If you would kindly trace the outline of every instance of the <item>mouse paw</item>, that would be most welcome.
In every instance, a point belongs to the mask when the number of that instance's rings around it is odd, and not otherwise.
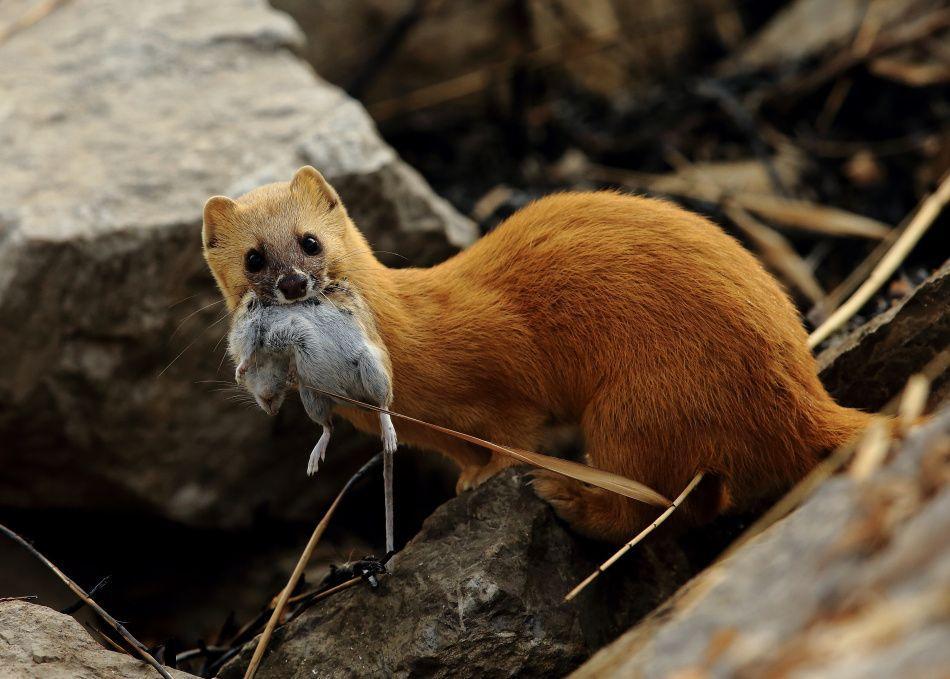
[[[391,454],[395,452],[398,445],[397,435],[391,420],[388,415],[380,418],[381,429],[384,452]]]
[[[307,475],[312,476],[318,471],[320,458],[316,450],[313,450],[310,455],[307,466]]]
[[[309,458],[307,468],[307,472],[308,476],[313,476],[318,470],[319,465],[324,459],[330,438],[329,429],[325,427],[321,435],[313,449]]]

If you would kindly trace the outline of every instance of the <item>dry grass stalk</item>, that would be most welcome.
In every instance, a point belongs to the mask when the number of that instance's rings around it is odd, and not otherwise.
[[[830,314],[864,282],[874,268],[888,252],[895,242],[906,229],[907,224],[903,223],[888,234],[861,263],[850,272],[846,278],[831,291],[807,313],[809,320],[816,324],[822,324]]]
[[[531,465],[551,471],[584,483],[587,483],[638,501],[666,508],[672,503],[661,494],[645,485],[610,472],[571,461],[553,457],[530,451],[502,446],[474,436],[337,394],[310,387],[315,392],[332,399],[350,404],[360,408],[388,414],[393,417],[405,420],[493,451]]]
[[[669,517],[673,512],[685,499],[702,479],[705,474],[698,472],[683,491],[663,513],[652,523],[616,552],[584,580],[580,583],[565,596],[565,601],[571,601],[603,572],[636,545],[644,539]]]
[[[895,58],[882,57],[870,62],[869,67],[871,73],[914,87],[925,87],[944,84],[950,81],[950,64],[938,62],[930,63],[917,63]]]
[[[762,217],[783,225],[835,237],[857,237],[875,240],[884,239],[891,230],[890,226],[876,220],[836,208],[814,204],[807,201],[790,199],[764,194],[739,193],[731,196],[737,203],[746,209]]]
[[[243,679],[252,679],[258,668],[274,631],[287,605],[293,591],[301,579],[304,570],[338,506],[350,488],[381,460],[382,452],[369,461],[351,477],[338,494],[314,530],[297,563],[286,585],[281,592],[275,605],[271,615],[259,640]]]
[[[812,350],[843,325],[866,304],[882,285],[888,280],[939,215],[950,198],[950,173],[944,175],[937,189],[921,202],[907,227],[896,240],[891,248],[855,293],[809,336],[808,344]]]
[[[166,679],[173,679],[166,670],[151,654],[144,645],[140,642],[120,623],[110,615],[80,587],[66,575],[54,564],[22,537],[4,525],[0,523],[0,532],[21,546],[41,562],[50,570],[78,597],[104,620],[141,656],[144,661],[156,669],[159,674]]]
[[[921,372],[912,376],[907,382],[898,409],[897,421],[901,432],[905,432],[916,423],[923,414],[926,407],[930,391],[930,379]]]
[[[775,89],[773,96],[791,99],[817,88],[866,60],[874,58],[885,52],[916,43],[950,26],[950,10],[945,9],[932,12],[919,18],[902,20],[892,28],[884,31],[875,30],[869,45],[849,46],[817,68],[810,71],[804,76],[793,76],[794,82],[780,84]]]
[[[883,463],[889,450],[891,440],[888,422],[882,418],[876,420],[866,431],[857,447],[851,464],[848,471],[849,475],[857,481],[863,481],[876,471]]]
[[[681,172],[665,175],[632,172],[591,164],[589,175],[592,179],[619,184],[635,190],[645,190],[676,195],[697,200],[719,203],[729,200],[746,210],[781,225],[827,236],[842,237],[857,237],[875,240],[885,239],[892,229],[882,222],[837,208],[820,205],[803,200],[786,198],[765,193],[726,189],[707,177],[711,174],[706,170],[707,180],[703,179],[694,173],[692,180]]]
[[[304,600],[309,600],[310,604],[323,599],[357,584],[363,579],[361,576],[356,576],[337,585],[318,591],[312,591],[303,593],[289,598],[287,603],[298,603]]]

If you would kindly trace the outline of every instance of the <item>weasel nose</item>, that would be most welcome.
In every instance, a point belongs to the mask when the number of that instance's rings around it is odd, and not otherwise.
[[[278,281],[277,286],[287,300],[293,300],[301,298],[306,294],[308,280],[306,276],[298,273],[288,274],[281,277]]]

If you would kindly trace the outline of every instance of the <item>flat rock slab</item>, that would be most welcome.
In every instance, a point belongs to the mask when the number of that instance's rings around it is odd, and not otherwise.
[[[659,604],[702,565],[668,539],[641,546],[636,557],[622,561],[572,603],[563,603],[564,595],[613,550],[577,539],[554,516],[552,510],[527,487],[527,472],[510,470],[441,506],[425,523],[419,534],[398,554],[377,592],[363,586],[342,592],[316,604],[276,633],[257,676],[261,679],[320,677],[382,676],[472,677],[495,676],[560,676],[577,666],[590,654]],[[256,640],[222,671],[223,679],[241,678],[253,651]]]
[[[950,540],[950,408],[946,408],[932,421],[915,429],[898,449],[895,461],[862,483],[843,475],[827,482],[796,511],[693,580],[668,603],[584,664],[572,677],[882,677],[942,677],[950,665]]]
[[[304,474],[306,457],[317,432],[294,403],[274,421],[219,392],[234,381],[219,341],[226,329],[219,297],[201,256],[200,227],[203,202],[213,193],[235,195],[266,181],[288,180],[299,165],[313,163],[333,182],[375,248],[401,253],[412,264],[430,264],[474,240],[476,228],[441,199],[380,138],[362,106],[319,78],[290,51],[303,40],[295,23],[260,0],[129,2],[125,0],[91,0],[62,4],[43,19],[0,44],[0,252],[0,435],[3,439],[0,504],[11,506],[139,508],[194,525],[241,526],[261,511],[284,518],[310,518],[335,490],[334,468],[343,479],[352,471],[333,464],[346,456],[343,436],[331,453],[323,483],[314,485]],[[36,5],[31,0],[17,0],[2,7],[4,25]]]
[[[892,398],[900,393],[911,375],[924,369],[941,354],[950,350],[950,263],[947,263],[919,286],[905,299],[860,327],[820,354],[818,358],[821,380],[838,403],[871,411],[879,410]],[[934,406],[942,400],[949,386],[948,374],[944,371],[934,377],[932,389],[935,395],[931,402]]]
[[[142,661],[124,654],[105,649],[73,618],[46,607],[20,601],[0,601],[0,676],[21,679],[152,679],[159,676],[156,670]],[[187,679],[195,676],[184,672],[168,669],[169,673],[177,679]]]

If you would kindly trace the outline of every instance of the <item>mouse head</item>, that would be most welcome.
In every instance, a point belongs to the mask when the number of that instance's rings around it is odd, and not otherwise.
[[[264,411],[273,416],[279,411],[288,389],[295,381],[290,352],[277,352],[262,350],[254,353],[250,358],[239,365],[237,373],[238,382],[252,395],[257,403]]]
[[[287,391],[296,381],[295,366],[293,362],[290,346],[270,341],[269,321],[266,310],[253,294],[249,293],[245,297],[233,317],[228,339],[229,351],[236,365],[235,380],[251,394],[259,406],[270,415],[276,414],[283,402]]]
[[[234,311],[246,293],[253,292],[264,304],[285,304],[319,296],[333,280],[335,265],[347,255],[355,231],[336,192],[315,168],[306,166],[297,171],[292,181],[270,184],[256,189],[236,200],[221,196],[211,197],[205,204],[202,235],[204,255],[230,310]]]

